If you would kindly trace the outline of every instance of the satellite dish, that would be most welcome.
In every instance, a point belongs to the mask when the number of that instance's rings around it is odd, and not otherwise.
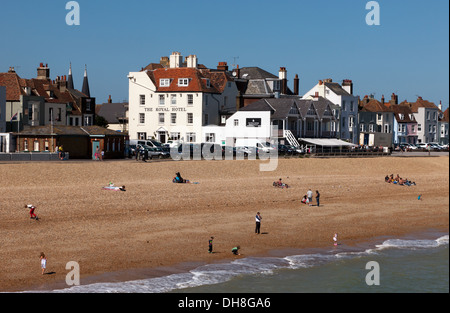
[[[234,72],[233,70],[232,74],[235,78],[237,74],[235,71]]]

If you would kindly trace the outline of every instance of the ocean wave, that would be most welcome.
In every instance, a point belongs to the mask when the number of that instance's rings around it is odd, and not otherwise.
[[[351,259],[376,254],[386,249],[407,249],[411,250],[435,248],[449,244],[449,236],[445,235],[435,240],[428,240],[420,239],[416,240],[398,239],[389,239],[371,249],[357,252],[350,251],[296,255],[284,257],[250,257],[236,260],[227,263],[207,264],[185,273],[174,274],[162,277],[116,283],[98,283],[87,285],[75,286],[60,290],[55,290],[52,292],[65,293],[161,293],[188,288],[222,283],[243,275],[272,275],[276,270],[283,269],[294,269],[309,268],[321,265],[338,260],[342,260],[347,258]]]

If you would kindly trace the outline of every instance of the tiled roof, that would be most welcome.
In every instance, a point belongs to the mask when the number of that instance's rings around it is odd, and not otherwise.
[[[386,106],[384,105],[379,101],[375,99],[370,99],[368,103],[363,105],[361,109],[360,107],[360,111],[365,112],[392,112],[392,110]]]
[[[121,133],[98,126],[60,126],[54,125],[53,127],[50,125],[46,125],[44,126],[25,126],[23,130],[19,134],[23,136],[49,136],[53,135],[66,136],[102,136],[106,135],[111,136],[123,136],[123,133]]]
[[[20,101],[20,96],[25,94],[21,87],[20,82],[20,77],[15,73],[0,73],[0,86],[6,86],[6,101]]]
[[[206,69],[180,67],[178,68],[159,68],[152,71],[147,71],[147,74],[154,83],[158,92],[193,92],[216,93],[220,93],[223,91],[222,86],[217,82],[221,80],[224,81],[224,73],[212,75],[210,71]],[[160,87],[160,79],[170,79],[170,85],[167,87]],[[189,79],[188,86],[178,86],[178,80],[184,78]],[[207,80],[210,79],[210,87],[207,86]]]

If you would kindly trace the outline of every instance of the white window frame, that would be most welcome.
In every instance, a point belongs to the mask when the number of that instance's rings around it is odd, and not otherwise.
[[[175,94],[171,94],[170,99],[171,97],[171,105],[176,105],[177,103],[177,95]]]
[[[177,117],[177,113],[171,113],[171,125],[176,125]]]
[[[140,97],[140,101],[139,99],[140,102],[139,102],[141,106],[146,104],[146,99],[145,95],[140,94],[142,95],[138,96]]]
[[[145,113],[139,113],[139,123],[141,124],[145,124]]]
[[[187,113],[187,123],[188,125],[192,125],[193,123],[194,118],[193,113]]]
[[[161,80],[160,78],[159,86],[162,87],[168,87],[170,86],[170,82],[171,80],[167,78],[162,78]]]
[[[158,116],[158,123],[159,125],[163,125],[165,122],[165,114],[163,113],[159,113]]]
[[[165,105],[165,96],[164,94],[160,94],[159,97],[159,105]]]
[[[190,132],[186,133],[186,140],[188,143],[192,143],[196,141],[196,133],[194,132]]]
[[[192,94],[188,94],[187,97],[187,104],[188,106],[192,106],[194,102],[194,95]]]
[[[190,79],[188,78],[179,78],[178,81],[178,86],[181,87],[185,87],[189,86],[189,83]]]

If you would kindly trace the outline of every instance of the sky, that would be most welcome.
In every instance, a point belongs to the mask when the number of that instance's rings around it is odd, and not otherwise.
[[[331,78],[337,83],[345,79],[353,80],[354,94],[362,97],[372,94],[379,100],[383,94],[389,100],[392,93],[398,94],[399,101],[415,101],[418,96],[447,108],[449,104],[449,0],[379,0],[380,25],[368,25],[365,18],[372,13],[373,6],[366,10],[367,0],[317,0],[313,1],[293,0],[189,0],[120,0],[78,0],[80,25],[67,25],[66,16],[74,11],[66,8],[67,0],[3,0],[0,7],[0,72],[6,72],[12,65],[21,78],[34,78],[40,62],[49,64],[52,79],[67,74],[71,62],[75,88],[81,90],[85,65],[87,65],[91,94],[98,104],[106,102],[110,94],[114,102],[128,101],[128,73],[138,71],[150,63],[158,63],[161,57],[178,50],[184,56],[196,54],[200,63],[215,69],[219,61],[227,62],[231,70],[235,64],[241,67],[257,66],[278,76],[279,67],[286,67],[289,87],[293,90],[293,77],[298,73],[300,80],[300,94],[304,94],[322,79]]]

